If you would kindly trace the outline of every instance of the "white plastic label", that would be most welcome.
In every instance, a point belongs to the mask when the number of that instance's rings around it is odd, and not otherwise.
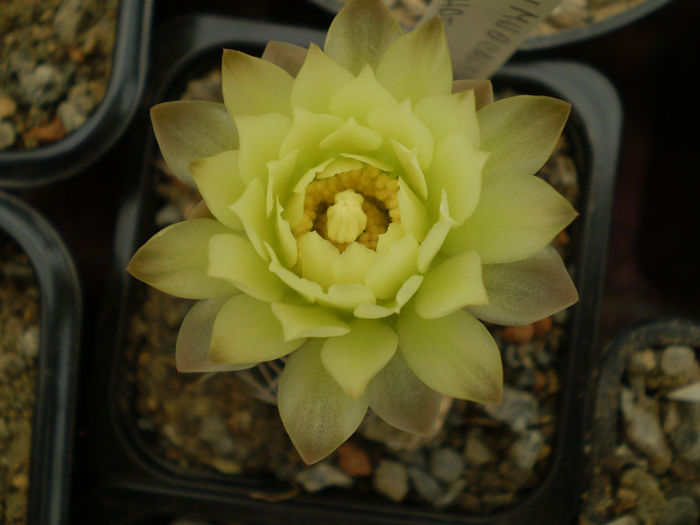
[[[489,78],[514,52],[531,31],[537,27],[562,0],[433,0],[427,9],[421,22],[440,15],[445,27],[456,78]]]

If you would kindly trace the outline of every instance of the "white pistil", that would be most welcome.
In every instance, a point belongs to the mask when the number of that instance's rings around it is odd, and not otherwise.
[[[354,241],[363,232],[367,225],[367,217],[361,208],[365,198],[360,194],[348,189],[336,194],[334,198],[335,204],[331,206],[327,209],[327,227],[328,237],[332,240],[339,243],[349,243]]]

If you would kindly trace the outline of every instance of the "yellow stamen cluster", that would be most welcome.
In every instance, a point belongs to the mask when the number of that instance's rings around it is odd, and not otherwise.
[[[328,210],[335,202],[335,195],[348,189],[358,193],[364,198],[362,209],[367,219],[366,226],[356,241],[375,250],[379,235],[386,231],[390,223],[395,222],[400,223],[400,214],[398,204],[398,180],[372,166],[365,166],[358,169],[344,172],[328,178],[314,180],[306,187],[303,218],[292,230],[294,235],[298,240],[305,234],[313,230],[337,247],[342,252],[351,242],[339,242],[328,236]]]

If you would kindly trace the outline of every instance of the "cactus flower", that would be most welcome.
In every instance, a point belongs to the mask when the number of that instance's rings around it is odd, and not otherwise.
[[[549,244],[577,215],[571,204],[535,174],[551,154],[570,112],[569,104],[549,97],[517,96],[493,103],[488,81],[454,81],[442,22],[437,18],[406,34],[380,0],[350,0],[333,21],[323,49],[270,42],[261,59],[233,50],[224,50],[222,64],[223,104],[200,101],[165,102],[152,108],[153,127],[165,160],[176,177],[197,186],[203,200],[196,217],[164,228],[136,252],[128,269],[133,276],[169,294],[198,300],[182,322],[175,350],[178,369],[191,372],[239,370],[287,356],[278,387],[278,406],[283,425],[304,461],[311,464],[330,454],[357,429],[368,408],[394,427],[424,435],[433,425],[443,395],[490,404],[501,400],[503,377],[499,348],[482,322],[518,325],[534,322],[574,303],[578,296],[560,257]]]

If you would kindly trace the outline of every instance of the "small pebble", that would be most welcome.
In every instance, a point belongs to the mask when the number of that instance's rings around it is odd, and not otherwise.
[[[664,373],[670,376],[678,376],[692,369],[695,364],[695,352],[689,346],[681,345],[673,345],[665,348],[661,356],[661,367]]]
[[[431,476],[418,467],[409,467],[408,472],[413,486],[418,494],[425,500],[429,502],[435,502],[440,497],[442,490],[439,483]]]
[[[14,99],[4,93],[0,93],[0,119],[11,116],[14,114],[17,108],[17,104]]]
[[[464,471],[464,462],[461,456],[454,450],[450,448],[440,448],[432,452],[430,461],[431,473],[435,478],[446,483],[450,483],[456,481]]]
[[[16,133],[15,128],[11,122],[4,121],[0,121],[0,151],[8,148],[14,144],[16,139]]]
[[[552,326],[552,320],[551,316],[535,322],[534,327],[535,336],[539,337],[540,336],[544,335],[550,331]]]
[[[527,324],[529,325],[515,326],[509,326],[503,329],[501,334],[503,339],[508,342],[519,343],[526,343],[532,340],[535,335],[535,328],[534,324]]]
[[[639,351],[633,352],[630,357],[627,366],[628,372],[646,374],[655,368],[657,363],[656,352],[649,348]]]
[[[346,442],[338,449],[339,457],[339,466],[345,473],[353,477],[358,476],[366,476],[372,473],[372,466],[367,452],[350,442]]]
[[[531,471],[537,461],[545,443],[545,439],[542,433],[537,430],[529,430],[522,434],[513,444],[509,450],[509,455],[521,469]]]
[[[511,429],[517,433],[521,433],[525,431],[527,427],[534,424],[539,418],[539,404],[536,397],[529,392],[504,385],[502,403],[499,405],[486,405],[482,407],[485,412],[495,419],[508,425]]]
[[[638,525],[638,521],[635,516],[629,515],[625,515],[615,519],[612,521],[606,523],[605,525]]]
[[[353,480],[346,474],[337,468],[324,462],[302,469],[296,476],[295,480],[299,483],[309,492],[317,492],[325,488],[333,486],[343,487],[347,488],[353,484]]]
[[[373,485],[376,490],[390,499],[396,502],[403,500],[407,494],[409,489],[408,480],[408,474],[406,468],[400,463],[388,460],[382,460],[379,464],[375,471],[373,479]]]
[[[698,508],[694,500],[689,497],[676,497],[668,501],[662,510],[659,520],[659,525],[697,525],[699,516]]]

